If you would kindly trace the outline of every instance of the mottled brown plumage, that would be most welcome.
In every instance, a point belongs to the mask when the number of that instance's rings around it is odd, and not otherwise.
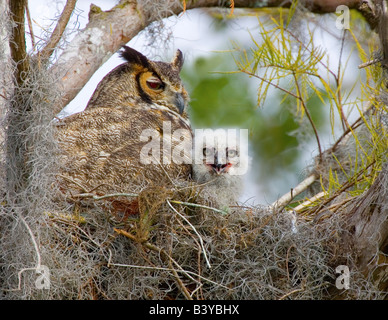
[[[60,159],[62,170],[59,179],[62,191],[72,194],[90,192],[101,194],[116,192],[137,192],[147,185],[156,184],[178,179],[188,180],[192,166],[186,164],[163,164],[162,155],[159,159],[159,163],[145,164],[141,162],[141,151],[150,141],[140,138],[145,129],[151,129],[163,141],[163,122],[169,122],[172,132],[178,129],[186,129],[182,132],[187,138],[191,138],[191,130],[185,109],[188,101],[188,96],[181,82],[179,75],[183,62],[182,54],[179,50],[171,63],[150,61],[140,53],[125,46],[121,54],[127,62],[115,68],[98,85],[85,110],[61,120],[58,124],[58,139],[61,150]],[[173,139],[170,147],[174,147],[181,142]],[[190,145],[188,147],[188,157],[190,152]],[[162,153],[163,145],[159,147]]]

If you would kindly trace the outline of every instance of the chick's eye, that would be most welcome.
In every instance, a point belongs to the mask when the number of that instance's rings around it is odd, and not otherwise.
[[[155,77],[153,77],[146,81],[146,82],[149,88],[153,90],[158,90],[163,89],[163,82],[159,79]]]
[[[232,149],[228,150],[230,149],[227,149],[227,157],[229,158],[233,158],[237,156],[238,156],[238,154],[237,150]]]
[[[203,148],[203,155],[206,157],[210,157],[214,155],[214,148]]]

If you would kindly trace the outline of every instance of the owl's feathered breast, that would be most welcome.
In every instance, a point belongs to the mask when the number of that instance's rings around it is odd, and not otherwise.
[[[191,140],[191,129],[184,110],[187,104],[188,96],[180,80],[179,73],[183,63],[182,53],[178,51],[171,63],[157,62],[151,61],[134,49],[125,47],[121,54],[127,61],[110,72],[98,85],[84,111],[61,120],[58,126],[58,139],[61,150],[60,159],[62,170],[59,180],[63,190],[71,193],[96,191],[97,193],[134,191],[148,184],[160,184],[167,180],[182,178],[186,181],[191,171],[191,166],[187,164],[164,163],[165,123],[168,123],[167,129],[173,132],[180,128],[187,140]],[[159,154],[151,152],[156,161],[149,163],[143,161],[143,150],[151,141]],[[170,143],[168,150],[173,148],[181,142],[173,139]]]
[[[163,123],[168,122],[171,126],[171,132],[181,128],[186,140],[191,140],[191,129],[183,118],[176,117],[168,111],[156,109],[145,109],[139,108],[117,107],[113,108],[93,108],[71,116],[62,120],[58,127],[58,139],[61,150],[60,160],[63,168],[62,175],[66,176],[62,183],[64,189],[70,189],[74,192],[88,192],[96,188],[100,193],[113,192],[128,192],[151,183],[155,184],[160,183],[168,178],[177,179],[182,178],[187,179],[191,172],[191,166],[186,164],[163,164]],[[142,163],[141,154],[142,149],[151,142],[151,138],[146,140],[150,133],[154,134],[152,138],[159,144],[160,155],[155,163],[147,164]],[[172,141],[170,149],[175,147],[181,141]],[[85,189],[81,190],[80,185]]]

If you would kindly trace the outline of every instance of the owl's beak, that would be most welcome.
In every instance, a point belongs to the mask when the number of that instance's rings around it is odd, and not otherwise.
[[[183,97],[180,93],[176,93],[175,98],[175,104],[177,107],[180,115],[181,114],[182,114],[185,108],[185,101]]]
[[[211,164],[211,166],[214,172],[218,175],[228,172],[228,171],[231,166],[231,164],[229,163],[225,164]]]

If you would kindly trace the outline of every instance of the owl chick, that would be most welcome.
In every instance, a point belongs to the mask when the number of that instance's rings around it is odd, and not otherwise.
[[[188,102],[188,95],[182,84],[179,74],[183,64],[182,52],[178,51],[170,63],[149,60],[144,55],[129,47],[124,47],[120,55],[127,61],[107,74],[97,87],[84,111],[59,120],[57,134],[60,150],[59,159],[62,170],[58,178],[63,192],[73,194],[91,192],[102,194],[117,192],[136,192],[150,184],[158,184],[176,179],[188,179],[191,172],[191,165],[184,161],[182,163],[164,162],[164,158],[168,158],[168,152],[181,143],[180,138],[170,134],[179,130],[189,141],[192,133],[185,109]],[[147,156],[152,155],[152,161],[145,163],[143,155]]]
[[[216,205],[224,207],[236,203],[243,189],[243,176],[246,172],[248,167],[248,158],[247,137],[242,135],[237,140],[236,130],[227,130],[221,129],[213,130],[209,129],[201,130],[195,129],[194,148],[193,178],[197,183],[204,184],[204,194],[210,199],[214,200]]]

